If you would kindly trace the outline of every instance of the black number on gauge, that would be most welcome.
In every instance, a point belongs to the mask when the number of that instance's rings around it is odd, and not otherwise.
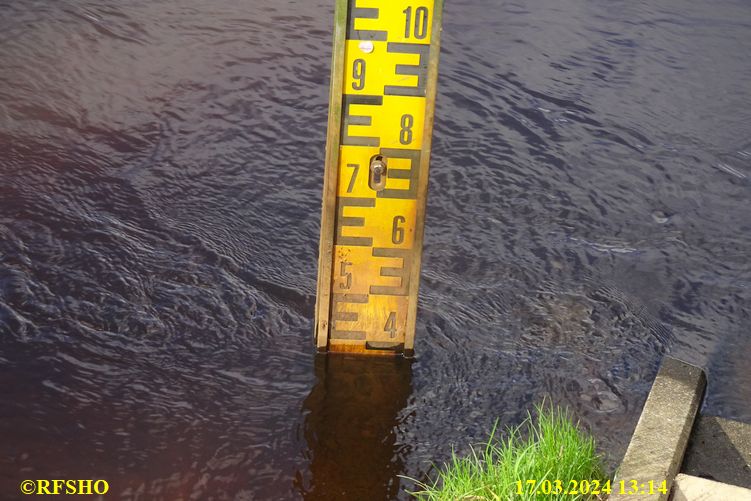
[[[347,271],[347,267],[352,265],[352,262],[342,261],[340,265],[340,276],[344,279],[344,283],[340,283],[340,288],[346,290],[350,289],[352,284],[352,272]]]
[[[353,169],[353,170],[347,189],[347,193],[351,193],[353,190],[359,169],[359,164],[351,163],[350,163],[346,166]]]
[[[404,114],[401,118],[401,129],[399,138],[401,145],[407,145],[412,142],[413,136],[412,128],[414,124],[414,117],[410,114]]]
[[[413,7],[407,7],[403,12],[406,18],[405,23],[405,38],[409,38],[412,36],[419,40],[425,39],[428,32],[428,23],[429,17],[428,8],[423,6],[414,10],[414,25],[412,21],[412,17]]]
[[[361,90],[365,87],[366,66],[366,62],[362,59],[356,59],[353,64],[353,70],[352,75],[355,81],[352,84],[352,88],[355,90]]]
[[[396,336],[396,312],[390,312],[383,331],[389,333],[390,337],[393,338]]]
[[[397,244],[403,243],[405,234],[404,227],[400,226],[406,222],[406,217],[398,215],[393,218],[392,233],[392,243]]]

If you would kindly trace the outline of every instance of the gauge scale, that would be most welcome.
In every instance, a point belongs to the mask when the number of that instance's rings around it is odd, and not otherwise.
[[[319,351],[411,355],[413,350],[436,85],[443,0],[336,0],[330,100],[324,181],[316,312],[316,344]]]

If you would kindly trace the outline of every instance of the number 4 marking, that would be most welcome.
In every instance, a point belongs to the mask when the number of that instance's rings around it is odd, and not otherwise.
[[[389,333],[391,338],[394,338],[396,335],[396,313],[391,311],[384,327],[384,331]]]

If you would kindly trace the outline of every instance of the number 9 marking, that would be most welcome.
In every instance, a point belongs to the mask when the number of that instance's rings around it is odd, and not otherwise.
[[[355,80],[352,84],[352,88],[355,90],[361,90],[365,87],[366,64],[363,59],[356,59],[353,64],[353,70],[352,75]]]

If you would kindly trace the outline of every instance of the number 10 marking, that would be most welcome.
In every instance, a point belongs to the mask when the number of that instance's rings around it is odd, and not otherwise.
[[[405,38],[410,38],[411,34],[414,34],[414,38],[421,40],[426,38],[428,29],[428,25],[429,15],[427,7],[419,7],[415,10],[414,27],[411,26],[412,12],[412,7],[407,7],[403,12],[406,18],[405,23]]]

